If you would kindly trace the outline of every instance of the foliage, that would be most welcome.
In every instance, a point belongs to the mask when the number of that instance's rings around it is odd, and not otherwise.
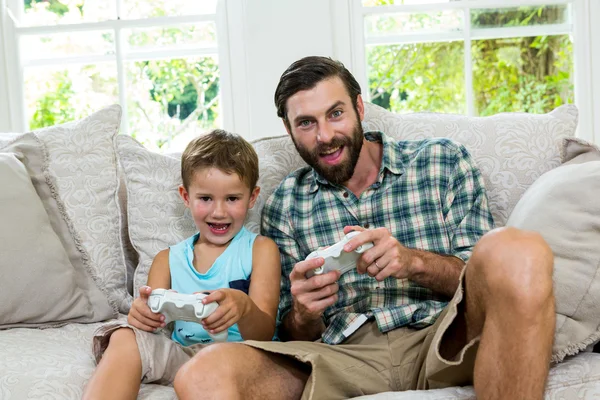
[[[214,57],[190,57],[171,59],[157,59],[124,63],[125,81],[127,88],[128,132],[150,148],[167,150],[175,145],[180,149],[192,137],[219,124],[220,92],[218,63]],[[49,69],[26,71],[26,92],[30,114],[30,129],[49,126],[80,118],[104,106],[118,102],[119,96],[115,62],[90,66],[70,65],[53,70]],[[161,48],[191,43],[214,43],[216,39],[214,24],[203,23],[192,25],[173,26],[125,31],[127,44],[131,50]],[[86,1],[84,10],[84,0],[26,0],[26,11],[33,21],[57,21],[65,17],[76,18],[73,14],[94,13],[93,7],[101,5]],[[92,37],[94,48],[114,48],[114,35],[109,31],[103,31]],[[79,54],[83,46],[75,40],[58,44],[61,51],[67,54]],[[39,38],[42,46],[53,45],[47,35]],[[160,16],[165,13],[158,8],[151,15]]]
[[[72,121],[76,113],[69,100],[74,93],[72,89],[72,85],[66,71],[55,73],[52,77],[53,79],[47,82],[46,92],[37,100],[35,110],[30,121],[30,129],[36,129]]]
[[[568,35],[500,39],[474,40],[471,45],[473,93],[476,113],[483,116],[510,111],[541,113],[550,111],[559,105],[573,102],[572,58],[573,52],[572,41]],[[460,41],[449,42],[377,46],[367,48],[367,63],[369,67],[369,91],[373,102],[396,112],[425,111],[466,113],[464,65],[464,43]],[[544,6],[540,7],[516,7],[500,10],[471,10],[471,23],[473,27],[483,27],[518,26],[549,23],[558,23],[564,19],[566,10],[565,6]],[[380,20],[377,29],[384,32],[393,28],[394,20],[388,18]],[[368,0],[371,6],[394,4],[394,0]],[[422,20],[432,18],[431,14],[412,14],[411,18]],[[396,19],[402,18],[405,25],[406,15],[398,15]]]

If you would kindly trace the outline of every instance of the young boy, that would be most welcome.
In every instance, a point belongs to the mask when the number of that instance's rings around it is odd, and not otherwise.
[[[178,190],[185,204],[190,210],[198,231],[195,235],[157,254],[149,272],[147,286],[140,288],[140,295],[133,303],[126,321],[113,322],[99,328],[93,339],[94,354],[98,363],[97,369],[87,385],[84,395],[85,399],[136,399],[141,383],[171,384],[179,368],[212,339],[208,334],[228,330],[228,341],[257,340],[270,340],[274,334],[280,282],[280,258],[278,248],[272,240],[250,232],[243,227],[248,210],[253,207],[260,190],[256,185],[258,178],[258,158],[252,146],[238,135],[219,130],[215,130],[193,140],[184,151],[181,164],[183,185]],[[147,304],[149,295],[156,288],[172,289],[181,293],[210,292],[203,303],[218,302],[219,308],[200,324],[176,320],[171,338],[154,332],[165,325],[163,315],[152,312]]]

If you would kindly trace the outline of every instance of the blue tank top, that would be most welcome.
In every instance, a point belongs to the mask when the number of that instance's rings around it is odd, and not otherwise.
[[[199,233],[175,245],[170,247],[169,260],[171,279],[171,288],[180,293],[189,294],[206,290],[214,290],[222,288],[233,288],[243,290],[248,293],[249,282],[252,269],[252,248],[257,235],[243,227],[236,235],[225,250],[215,261],[209,270],[203,274],[199,273],[193,266],[194,252],[194,245],[199,237]],[[201,343],[209,343],[213,341],[201,324],[183,321],[176,321],[171,339],[185,346]],[[228,329],[228,341],[243,341],[236,323]]]

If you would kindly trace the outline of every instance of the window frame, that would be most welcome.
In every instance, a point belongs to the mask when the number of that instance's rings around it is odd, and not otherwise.
[[[451,40],[463,40],[463,48],[465,83],[466,115],[475,117],[475,107],[473,85],[473,63],[471,51],[471,44],[473,40],[545,35],[571,34],[573,38],[574,88],[575,102],[579,111],[578,137],[594,142],[594,136],[600,138],[600,132],[594,133],[594,127],[600,131],[600,116],[596,116],[594,121],[593,86],[600,87],[600,76],[596,76],[595,86],[588,83],[592,81],[591,28],[591,0],[460,0],[444,3],[379,6],[364,7],[361,0],[349,0],[349,29],[351,33],[352,47],[351,54],[344,55],[351,60],[352,69],[363,90],[363,98],[368,101],[370,96],[368,89],[368,69],[365,46],[383,44],[400,44],[430,42],[447,42]],[[450,36],[446,33],[424,33],[412,35],[383,35],[377,38],[366,38],[364,23],[366,16],[405,12],[413,13],[445,10],[463,10],[463,31]],[[517,27],[471,28],[470,9],[488,9],[509,8],[519,6],[539,6],[541,5],[570,5],[571,17],[567,23]],[[600,43],[595,43],[595,56],[600,59]],[[599,14],[600,5],[594,11]]]
[[[99,62],[115,62],[118,91],[118,100],[122,110],[120,133],[127,134],[129,130],[126,74],[124,62],[191,57],[217,57],[219,69],[222,122],[226,128],[233,125],[230,78],[227,23],[227,8],[219,0],[215,13],[132,19],[113,19],[97,22],[35,26],[19,26],[20,15],[14,15],[11,10],[24,10],[24,0],[0,0],[2,33],[4,40],[6,59],[5,67],[8,80],[8,87],[10,128],[17,132],[25,132],[29,126],[25,98],[24,71],[26,67],[54,66],[68,64],[93,64]],[[20,55],[20,38],[24,36],[47,34],[85,32],[98,30],[113,31],[115,42],[115,54],[62,56],[23,62]],[[199,23],[212,22],[216,25],[217,44],[209,46],[187,46],[179,49],[173,48],[125,51],[122,31],[127,29],[160,27]],[[115,0],[117,17],[120,13],[122,0]]]

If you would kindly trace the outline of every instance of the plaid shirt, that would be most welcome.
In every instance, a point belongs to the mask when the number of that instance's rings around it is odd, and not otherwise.
[[[361,194],[358,198],[344,186],[331,184],[309,167],[302,168],[288,175],[268,200],[263,210],[262,234],[275,240],[281,252],[282,269],[281,296],[278,318],[279,323],[292,307],[289,276],[295,264],[320,247],[332,245],[344,237],[343,228],[348,225],[358,225],[368,228],[386,227],[399,242],[406,247],[459,257],[466,262],[470,257],[473,247],[482,235],[493,227],[493,219],[489,211],[483,180],[470,155],[464,147],[448,139],[437,138],[415,141],[396,141],[380,132],[365,132],[366,139],[383,143],[383,158],[377,181]],[[345,340],[344,331],[361,313],[376,320],[380,331],[385,332],[403,326],[422,328],[432,324],[447,303],[447,298],[406,279],[388,278],[380,282],[369,276],[350,271],[340,277],[337,303],[326,309],[323,316],[326,327],[321,339],[326,343],[337,344]]]

